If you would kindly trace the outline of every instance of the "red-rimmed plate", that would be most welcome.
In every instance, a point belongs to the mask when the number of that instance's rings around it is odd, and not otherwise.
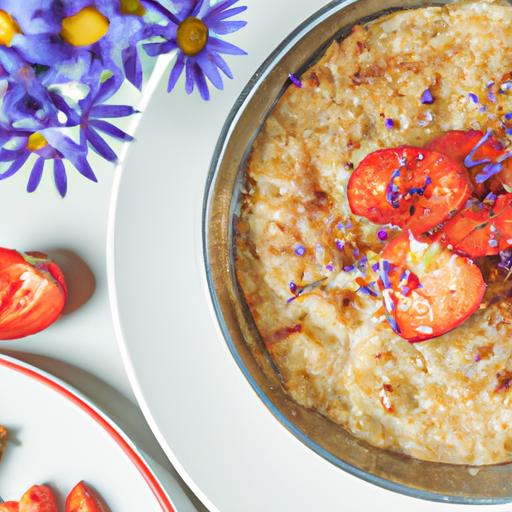
[[[103,497],[113,511],[140,510],[146,512],[173,512],[178,510],[143,456],[117,425],[85,398],[65,383],[38,369],[8,356],[0,355],[0,380],[2,387],[0,398],[0,423],[9,429],[11,439],[4,458],[0,463],[0,495],[5,499],[18,499],[25,490],[35,483],[48,483],[59,495],[59,502],[63,502],[65,496],[78,481],[83,479],[93,486]]]

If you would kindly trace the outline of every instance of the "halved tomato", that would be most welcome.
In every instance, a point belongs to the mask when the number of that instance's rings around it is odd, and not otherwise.
[[[9,501],[9,502],[0,503],[0,512],[18,512],[19,510],[19,506],[18,502],[13,501]]]
[[[49,487],[42,485],[34,485],[23,495],[19,503],[19,512],[57,512],[57,507],[55,498]]]
[[[74,487],[66,499],[65,512],[108,512],[108,509],[101,500],[94,492],[91,488],[86,485],[82,480]]]
[[[0,340],[19,338],[33,334],[44,329],[54,322],[61,315],[66,299],[67,291],[63,275],[58,266],[47,258],[43,253],[31,253],[23,254],[11,249],[0,248]]]
[[[453,130],[445,133],[427,144],[426,148],[446,155],[462,165],[474,149],[477,148],[471,156],[471,165],[466,167],[477,196],[481,197],[490,190],[494,192],[500,192],[504,185],[512,188],[512,160],[508,159],[501,164],[501,171],[484,182],[480,181],[477,176],[481,175],[486,165],[496,162],[505,155],[505,149],[501,142],[491,135],[477,130]]]
[[[365,157],[350,177],[347,192],[349,203],[353,213],[360,215],[378,224],[390,223],[410,230],[415,234],[422,234],[438,225],[447,219],[451,213],[461,208],[471,194],[471,185],[463,166],[438,152],[412,147],[401,147],[375,151]]]
[[[438,243],[426,238],[415,238],[411,231],[402,233],[386,245],[381,255],[380,268],[380,282],[386,311],[391,324],[396,333],[410,342],[420,342],[439,336],[459,326],[477,310],[485,292],[485,284],[479,268],[469,259],[454,253],[444,248]]]
[[[512,245],[512,194],[503,194],[498,197],[493,205],[475,200],[444,225],[438,236],[440,242],[445,245],[450,245],[456,251],[473,258],[498,254]]]

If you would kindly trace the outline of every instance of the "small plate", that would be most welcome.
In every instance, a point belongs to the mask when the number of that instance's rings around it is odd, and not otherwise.
[[[45,372],[8,356],[0,355],[0,379],[3,391],[0,396],[0,423],[9,429],[10,440],[4,457],[0,463],[0,494],[4,500],[18,500],[29,487],[35,484],[49,484],[56,493],[59,502],[63,503],[67,494],[79,480],[84,480],[99,492],[112,511],[129,511],[133,510],[173,512],[177,509],[142,455],[119,427],[85,398],[69,386]]]

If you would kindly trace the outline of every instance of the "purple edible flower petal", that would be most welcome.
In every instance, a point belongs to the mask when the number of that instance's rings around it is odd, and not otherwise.
[[[471,168],[480,165],[484,163],[488,163],[491,161],[488,159],[484,159],[476,161],[473,161],[473,157],[476,152],[492,135],[492,130],[489,129],[481,138],[472,149],[468,155],[464,158],[464,164],[467,168]]]
[[[377,234],[379,240],[383,241],[387,240],[388,236],[387,232],[384,230],[379,230]]]
[[[390,263],[386,260],[380,260],[382,261],[382,265],[380,267],[380,277],[382,282],[385,289],[387,289],[391,288],[391,284],[389,278]]]
[[[385,127],[388,129],[392,129],[394,126],[394,120],[390,118],[386,118],[384,122]]]
[[[478,97],[477,95],[473,93],[469,93],[468,96],[470,99],[474,104],[478,104],[479,102]]]
[[[289,76],[290,81],[297,87],[299,88],[303,88],[303,82],[292,73],[290,73]]]
[[[420,100],[422,104],[431,104],[434,102],[434,98],[429,88],[427,88],[422,94]]]
[[[294,251],[297,256],[303,256],[305,253],[305,248],[303,245],[299,244],[295,247]]]
[[[368,286],[361,286],[357,291],[357,292],[374,297],[378,297],[378,295],[375,291],[371,290]]]
[[[343,250],[345,246],[345,242],[342,241],[338,239],[336,239],[335,242],[336,247],[338,250],[339,251],[343,251]]]

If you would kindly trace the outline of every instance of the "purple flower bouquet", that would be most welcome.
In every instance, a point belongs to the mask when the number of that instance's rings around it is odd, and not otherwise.
[[[33,192],[39,186],[46,165],[52,169],[57,190],[63,198],[67,193],[66,160],[88,180],[98,181],[87,159],[90,148],[108,161],[116,162],[117,156],[107,141],[109,137],[127,142],[133,138],[110,121],[137,113],[132,106],[111,104],[109,100],[126,80],[141,90],[144,78],[140,52],[144,51],[151,58],[174,51],[175,57],[168,80],[168,92],[174,88],[180,76],[185,72],[185,89],[189,95],[196,87],[204,101],[210,99],[208,81],[219,90],[223,88],[222,73],[229,78],[234,77],[222,55],[244,55],[244,51],[218,37],[240,30],[247,22],[230,19],[245,10],[246,6],[234,6],[239,0],[224,0],[212,5],[206,0],[0,0],[0,94],[2,105],[0,112],[0,181],[12,176],[26,165],[31,168],[26,191]]]

